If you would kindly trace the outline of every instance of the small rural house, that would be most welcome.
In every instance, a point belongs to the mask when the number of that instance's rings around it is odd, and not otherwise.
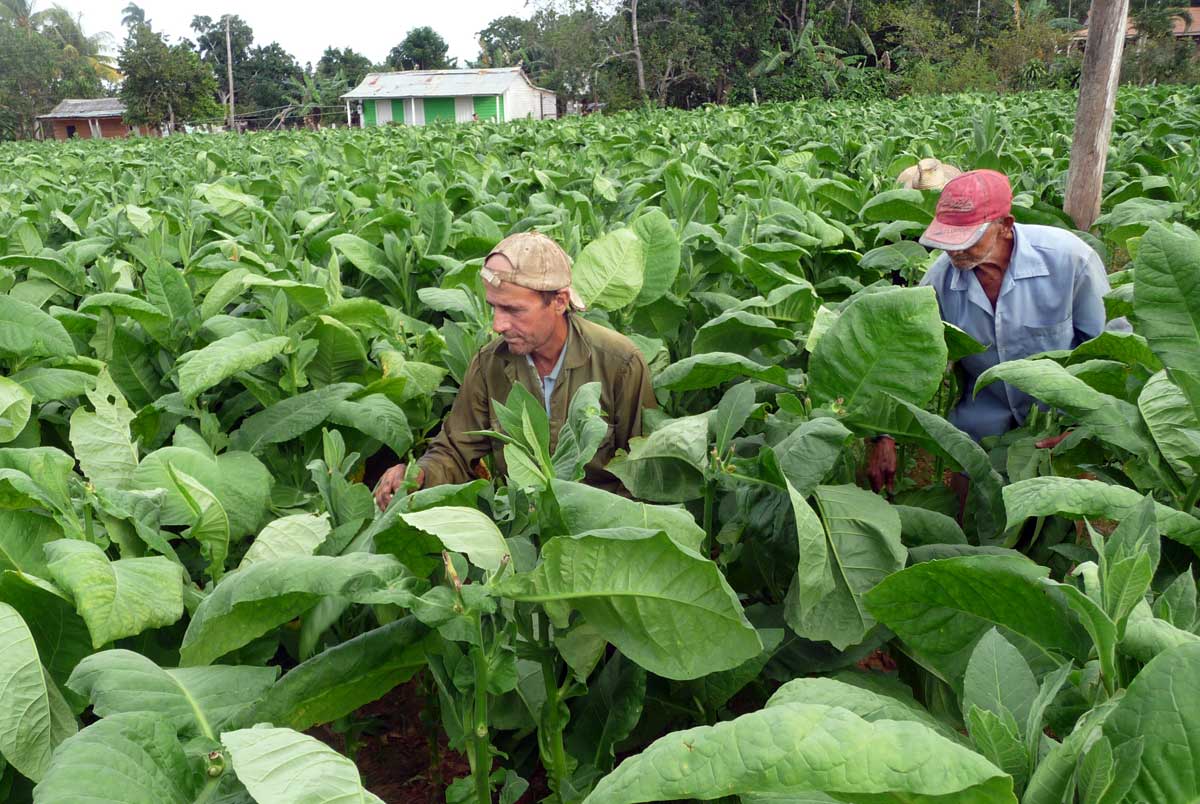
[[[346,104],[347,124],[352,126],[355,110],[360,127],[373,127],[391,122],[419,125],[437,121],[466,122],[488,120],[508,121],[527,118],[557,118],[557,103],[555,93],[535,86],[520,67],[496,69],[468,69],[369,73],[359,86],[342,96]]]
[[[36,118],[42,138],[64,140],[72,138],[123,138],[129,136],[158,135],[158,130],[145,126],[136,127],[126,124],[123,118],[125,106],[118,98],[101,98],[97,99],[67,99],[62,101],[49,112]]]
[[[1188,40],[1196,45],[1200,50],[1200,6],[1193,6],[1186,8],[1179,8],[1175,10],[1170,19],[1173,34],[1176,39]],[[1089,28],[1084,27],[1072,36],[1072,45],[1078,45],[1082,51],[1085,47]],[[1134,20],[1130,17],[1127,21],[1126,34],[1126,41],[1135,40],[1139,34]]]

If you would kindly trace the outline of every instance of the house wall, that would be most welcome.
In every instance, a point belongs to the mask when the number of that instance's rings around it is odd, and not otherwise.
[[[384,126],[391,122],[393,118],[392,113],[392,105],[390,100],[384,99],[375,102],[375,123],[379,126]]]
[[[543,119],[554,119],[558,118],[556,95],[551,92],[541,92],[542,115]]]
[[[76,126],[75,138],[88,139],[92,138],[92,129],[88,118],[59,118],[43,121],[43,130],[50,136],[57,140],[68,140],[68,126]],[[131,135],[130,126],[120,118],[98,118],[97,122],[102,138],[124,138]],[[144,136],[158,136],[158,131],[142,125],[137,131],[137,135]]]
[[[529,118],[541,118],[541,107],[539,93],[524,81],[519,79],[514,80],[504,94],[506,116],[505,120],[515,120]]]
[[[457,96],[455,99],[455,117],[457,122],[472,122],[474,113],[474,102],[472,96]]]

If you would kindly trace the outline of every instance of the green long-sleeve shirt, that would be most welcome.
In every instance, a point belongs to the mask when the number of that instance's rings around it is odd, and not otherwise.
[[[630,438],[642,435],[642,409],[657,407],[649,370],[639,350],[628,338],[614,331],[569,313],[569,330],[561,369],[550,398],[551,451],[555,448],[571,399],[580,386],[590,382],[601,383],[601,405],[610,429],[592,461],[587,465],[584,482],[611,491],[622,491],[619,480],[603,468],[618,449],[628,449]],[[442,427],[419,463],[424,472],[424,487],[473,480],[472,466],[481,458],[491,454],[498,473],[506,474],[501,443],[483,435],[471,435],[472,430],[501,430],[491,400],[505,401],[514,383],[519,381],[537,398],[542,399],[542,387],[535,370],[524,355],[513,355],[501,338],[482,348],[468,367],[459,392]]]

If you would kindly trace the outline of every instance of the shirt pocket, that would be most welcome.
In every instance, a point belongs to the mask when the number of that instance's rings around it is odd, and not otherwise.
[[[1061,321],[1050,325],[1023,326],[1019,328],[1019,342],[1017,346],[1017,354],[1010,355],[1007,359],[1018,359],[1042,352],[1063,349],[1071,348],[1073,333],[1073,322],[1070,317]]]

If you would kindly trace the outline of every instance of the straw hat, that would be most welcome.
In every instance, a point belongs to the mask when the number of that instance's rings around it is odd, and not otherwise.
[[[926,158],[901,172],[897,178],[897,182],[906,189],[930,190],[939,190],[950,180],[962,174],[961,170],[949,164],[943,163],[935,158]]]

